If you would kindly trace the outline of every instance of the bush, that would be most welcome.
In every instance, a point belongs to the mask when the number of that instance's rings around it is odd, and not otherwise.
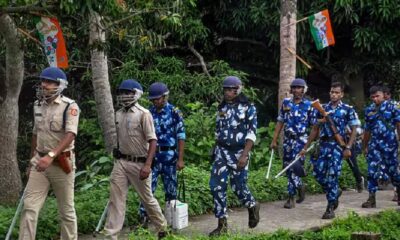
[[[208,169],[204,169],[206,164],[202,167],[195,166],[195,164],[188,164],[184,171],[186,188],[186,200],[189,204],[189,214],[192,216],[212,212],[213,206],[213,202],[208,183],[210,175],[210,163]],[[80,233],[91,233],[95,228],[108,199],[109,195],[108,185],[106,186],[99,185],[84,191],[77,191],[75,197],[75,204],[78,220],[78,228]],[[286,187],[287,181],[285,177],[277,178],[279,179],[265,181],[266,167],[255,170],[249,172],[249,186],[256,199],[261,202],[278,200],[286,198]],[[49,196],[40,214],[37,235],[37,239],[51,239],[57,237],[59,231],[58,216],[56,202],[54,197]],[[126,224],[129,225],[137,224],[139,203],[137,194],[130,190],[128,196],[126,218]],[[4,237],[14,214],[15,208],[0,207],[0,238]],[[310,192],[321,192],[319,186],[311,175],[304,178],[308,186],[307,190]],[[241,205],[230,189],[228,187],[228,206],[233,208]],[[164,203],[164,198],[163,189],[160,185],[155,194],[155,195],[163,209]],[[281,161],[275,161],[271,173],[276,174],[281,167]],[[17,236],[17,225],[13,233],[13,237]],[[348,169],[344,168],[345,176],[347,176]],[[346,184],[341,187],[349,187]],[[107,176],[99,176],[100,178]],[[343,181],[346,183],[351,181]]]

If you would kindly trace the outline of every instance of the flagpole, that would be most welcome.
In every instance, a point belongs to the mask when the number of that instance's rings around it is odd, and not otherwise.
[[[311,65],[308,64],[304,59],[297,55],[295,51],[292,49],[288,47],[287,46],[287,50],[292,54],[295,55],[298,60],[304,64],[307,68],[311,70],[312,69]]]
[[[292,23],[290,23],[284,26],[285,27],[286,27],[297,24],[298,23],[304,21],[308,19],[308,17],[305,17]]]

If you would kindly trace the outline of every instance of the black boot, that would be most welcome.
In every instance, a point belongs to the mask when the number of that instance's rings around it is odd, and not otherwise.
[[[209,235],[209,237],[213,237],[220,236],[222,234],[226,234],[228,228],[227,221],[226,217],[223,217],[218,219],[218,227],[212,231]]]
[[[295,205],[294,196],[289,196],[288,200],[287,201],[284,205],[284,208],[291,209],[295,207]]]
[[[338,208],[339,204],[339,199],[342,194],[342,190],[340,188],[338,191],[338,196],[335,202],[334,203],[334,209],[332,210],[336,210]]]
[[[159,231],[158,234],[158,239],[162,239],[167,237],[169,235],[168,231],[162,230],[163,231]]]
[[[322,219],[331,219],[335,218],[334,207],[334,203],[328,203],[327,208],[325,213],[323,214]]]
[[[303,202],[305,198],[305,194],[306,190],[305,184],[303,184],[297,189],[298,193],[298,200],[297,198],[296,203],[301,203]]]
[[[362,204],[362,208],[376,208],[376,200],[375,193],[369,193],[369,197],[367,201]]]
[[[249,208],[248,209],[249,219],[248,224],[249,228],[255,228],[259,222],[260,218],[259,214],[260,206],[260,205],[257,201],[256,203],[253,207]]]
[[[397,203],[399,207],[400,205],[400,186],[396,186],[397,199]]]

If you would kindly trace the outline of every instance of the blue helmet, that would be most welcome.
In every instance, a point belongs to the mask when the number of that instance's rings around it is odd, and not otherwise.
[[[130,91],[135,93],[133,95],[131,92],[131,94],[121,91],[120,92],[117,96],[117,100],[118,104],[124,107],[129,107],[135,104],[141,96],[143,94],[143,90],[141,85],[135,80],[131,79],[127,79],[122,82],[119,87],[118,90],[125,90]]]
[[[148,99],[152,100],[153,99],[157,99],[161,97],[169,94],[169,91],[167,87],[164,83],[158,82],[151,84],[149,88],[149,94]]]
[[[60,83],[62,81],[67,81],[67,78],[65,72],[60,69],[56,67],[48,67],[43,70],[40,75],[40,79],[43,79],[53,81]]]
[[[240,79],[238,77],[234,76],[229,76],[225,78],[223,82],[223,88],[229,88],[238,87],[242,85],[242,83]]]
[[[290,87],[294,87],[296,86],[303,87],[307,87],[307,85],[304,79],[298,78],[295,79],[291,82]]]
[[[36,95],[39,100],[45,100],[50,99],[56,96],[61,94],[63,90],[67,88],[68,83],[66,75],[62,69],[55,67],[46,67],[41,73],[39,77],[40,80],[45,80],[52,81],[58,83],[58,86],[50,88],[49,87],[45,88],[43,88],[40,84],[36,86]]]
[[[128,91],[138,90],[142,92],[143,92],[143,89],[141,85],[135,80],[131,79],[127,79],[120,83],[118,90],[130,90]]]

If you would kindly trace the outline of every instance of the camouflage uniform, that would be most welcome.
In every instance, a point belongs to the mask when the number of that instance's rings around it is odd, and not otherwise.
[[[177,168],[176,168],[178,156],[177,150],[178,140],[186,140],[186,137],[183,119],[181,111],[169,103],[166,104],[159,113],[155,106],[151,107],[150,110],[154,120],[156,135],[158,139],[156,153],[152,168],[152,192],[154,193],[156,189],[159,175],[161,175],[164,187],[165,195],[165,200],[168,201],[173,200],[177,198]],[[141,203],[140,213],[142,217],[146,214],[143,205]]]
[[[322,187],[326,195],[329,204],[335,203],[338,198],[339,188],[338,179],[341,173],[343,154],[343,149],[337,142],[334,137],[334,135],[328,123],[320,123],[320,153],[318,159],[312,161],[314,171],[314,175],[316,179]],[[331,103],[324,104],[323,107],[327,113],[329,113],[340,135],[345,139],[345,131],[347,125],[351,127],[361,125],[357,117],[355,110],[350,106],[341,102],[334,109]],[[323,119],[322,115],[315,109],[315,119]]]
[[[280,122],[284,123],[284,138],[283,147],[284,153],[283,158],[283,162],[284,168],[293,161],[298,153],[302,150],[304,146],[307,141],[308,135],[307,129],[312,125],[312,112],[313,112],[310,101],[303,98],[297,105],[292,98],[286,98],[283,102],[277,120]],[[290,169],[286,172],[288,179],[288,192],[290,196],[296,195],[296,190],[303,184],[301,178],[294,173],[292,169]],[[303,157],[299,160],[303,167],[305,158]]]
[[[248,99],[242,95],[239,95],[234,103],[229,103],[223,102],[219,107],[216,122],[216,133],[217,145],[213,153],[214,162],[212,167],[211,176],[209,184],[214,200],[214,213],[217,218],[223,218],[227,216],[226,194],[228,177],[229,176],[231,186],[233,191],[237,196],[243,205],[249,208],[255,206],[256,202],[247,185],[248,169],[248,164],[244,169],[237,170],[237,163],[242,153],[247,139],[255,142],[256,138],[257,118],[255,105],[248,102]]]
[[[400,182],[400,176],[398,168],[398,162],[397,158],[398,152],[398,144],[395,131],[396,125],[400,120],[400,112],[399,107],[390,101],[385,101],[379,106],[372,104],[365,109],[365,129],[371,133],[371,138],[368,144],[368,152],[367,156],[368,168],[368,189],[370,193],[375,193],[378,188],[378,180],[381,174],[380,166],[383,166],[387,173],[391,179],[394,186],[398,186]]]

